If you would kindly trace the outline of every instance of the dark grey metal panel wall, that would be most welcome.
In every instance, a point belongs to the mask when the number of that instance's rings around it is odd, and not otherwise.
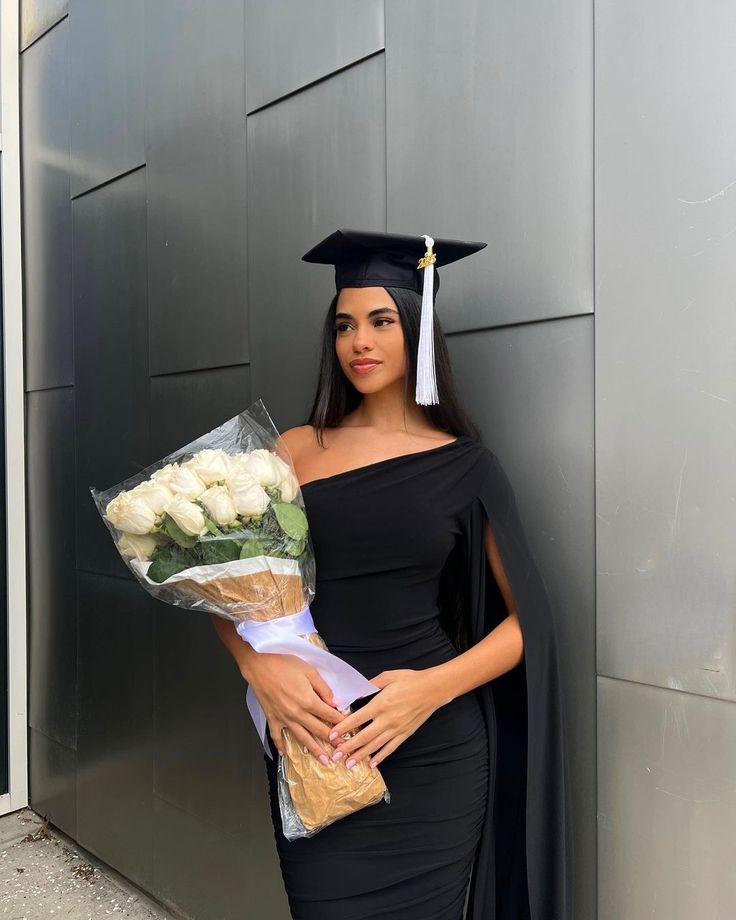
[[[69,487],[74,480],[74,408],[72,387],[28,393],[26,406],[28,507],[29,609],[28,651],[29,763],[30,804],[41,814],[52,816],[53,822],[71,836],[77,837],[77,605],[74,528],[74,491]]]
[[[287,426],[303,423],[317,369],[315,345],[334,290],[334,269],[300,262],[301,255],[323,236],[340,226],[354,226],[385,230],[385,95],[383,54],[378,54],[248,118],[249,243],[248,252],[254,362],[254,390]]]
[[[68,657],[51,670],[41,641],[32,646],[31,797],[54,822],[158,897],[193,916],[242,917],[243,905],[274,920],[289,916],[272,841],[262,754],[244,706],[244,684],[206,618],[153,603],[134,583],[113,548],[86,488],[111,484],[262,397],[281,430],[304,421],[314,386],[319,328],[334,290],[332,268],[301,264],[300,255],[322,236],[343,225],[485,239],[490,247],[466,266],[446,269],[439,305],[464,397],[517,486],[528,529],[562,618],[582,847],[580,916],[591,916],[594,807],[592,733],[592,331],[592,311],[590,9],[577,1],[549,18],[541,6],[525,12],[467,2],[451,10],[438,4],[388,4],[384,54],[384,3],[190,1],[125,4],[72,0],[69,17],[48,30],[49,6],[26,17],[35,40],[24,54],[24,174],[40,178],[35,190],[24,189],[28,271],[36,294],[28,363],[29,449],[42,452],[30,465],[32,631],[40,638],[50,616],[69,630],[71,562],[40,565],[32,557],[54,551],[50,534],[77,543],[78,679]],[[57,526],[41,531],[44,497],[57,481],[51,451],[75,462],[76,498],[57,499],[51,510]],[[72,281],[74,317],[46,281],[49,272]],[[35,231],[73,212],[71,239]],[[57,148],[52,168],[68,172],[71,202],[43,157],[49,144]],[[203,869],[202,853],[221,870],[214,894]],[[50,696],[74,700],[80,714],[75,725],[66,706]],[[60,100],[53,124],[42,114],[49,99]],[[71,155],[63,151],[67,107]]]
[[[144,136],[144,0],[127,0],[122,4],[111,0],[69,0],[70,42],[69,74],[71,119],[71,192],[74,197],[145,163]]]
[[[151,415],[151,456],[158,458],[189,442],[202,433],[213,428],[242,411],[251,391],[249,365],[241,365],[187,373],[165,375],[152,377],[150,385]],[[187,407],[186,413],[181,412],[182,405]]]
[[[77,469],[77,564],[81,569],[131,578],[111,539],[102,539],[101,520],[87,489],[91,484],[102,489],[133,474],[153,461],[149,451],[148,366],[148,340],[146,287],[146,194],[145,169],[139,169],[73,201],[73,245],[75,376]]]
[[[75,476],[74,411],[74,389],[69,386],[28,392],[26,404],[27,430],[27,481],[32,484],[27,500],[28,556],[33,574],[29,593],[30,619],[29,642],[29,725],[57,743],[73,751],[77,741],[77,702],[76,691],[77,645],[76,580],[75,576],[76,548],[74,537],[75,503],[72,485]]]
[[[69,0],[20,0],[19,4],[20,12],[20,49],[25,50],[28,46],[65,17],[68,13]]]
[[[736,285],[736,191],[733,166],[736,149],[736,121],[722,122],[715,113],[734,110],[735,73],[733,47],[717,40],[719,35],[734,32],[734,7],[709,1],[671,23],[654,73],[648,49],[661,27],[658,15],[633,18],[633,6],[602,2],[598,35],[598,208],[602,226],[596,242],[600,278],[598,323],[604,338],[597,357],[602,415],[598,444],[601,472],[599,511],[607,522],[599,543],[600,565],[609,575],[600,583],[600,673],[736,701],[736,637],[733,631],[734,568],[731,559],[718,553],[724,537],[736,523],[735,474],[736,434],[733,314]],[[630,468],[638,469],[637,495],[626,485]],[[700,54],[682,55],[695,36]],[[707,626],[695,612],[706,610],[711,621]]]
[[[69,53],[69,28],[66,20],[51,30],[45,38],[26,50],[22,58],[22,87],[21,130],[24,151],[22,174],[25,217],[24,224],[24,293],[25,305],[24,352],[26,386],[30,391],[73,384],[73,360],[70,169],[70,125],[68,83]]]
[[[634,681],[598,676],[599,695],[600,835],[600,892],[598,916],[601,920],[646,920],[657,915],[674,920],[733,917],[736,904],[736,876],[733,871],[733,839],[736,810],[733,792],[734,764],[736,760],[736,724],[732,702]]]
[[[128,878],[147,889],[153,889],[153,802],[154,760],[153,756],[154,634],[153,601],[147,600],[133,579],[116,578],[79,571],[78,576],[79,641],[78,686],[79,712],[77,756],[77,838],[89,851],[98,854]]]
[[[70,15],[51,28],[37,8],[25,8],[30,44],[22,57],[23,142],[27,356],[29,547],[31,614],[30,708],[31,804],[86,847],[162,900],[193,916],[240,916],[246,901],[257,913],[270,903],[274,917],[289,915],[272,840],[262,755],[244,704],[245,686],[205,616],[181,613],[147,599],[122,564],[88,494],[88,485],[109,486],[251,403],[246,273],[245,127],[243,11],[239,3],[222,1],[219,19],[205,4],[146,4],[123,5],[73,2]],[[228,868],[214,895],[201,859],[206,851],[207,865]]]
[[[245,0],[246,20],[246,97],[248,113],[383,48],[384,44],[384,0],[297,0]]]
[[[520,512],[551,597],[559,624],[558,637],[569,741],[574,804],[578,917],[594,919],[596,899],[596,735],[594,534],[593,394],[590,382],[593,372],[593,316],[585,316],[450,335],[449,345],[453,366],[466,403],[484,432],[484,440],[497,453],[508,472],[518,496]]]
[[[446,276],[448,282],[438,298],[446,332],[588,312],[593,310],[592,61],[592,4],[587,0],[573,0],[551,5],[539,0],[524,4],[479,2],[475,0],[407,0],[386,4],[388,226],[391,231],[487,240],[487,248]]]
[[[48,816],[53,823],[74,839],[77,835],[77,807],[76,793],[77,771],[77,755],[76,748],[70,748],[55,741],[41,731],[31,727],[28,733],[29,783],[32,798],[31,807],[42,815]],[[76,593],[73,598],[76,606]]]
[[[243,38],[243,0],[219,0],[215,8],[196,0],[160,0],[146,5],[146,153],[148,204],[148,293],[150,317],[150,373],[158,374],[243,363],[249,361],[247,301],[246,297],[244,75]]]
[[[736,805],[733,794],[736,730],[736,637],[734,629],[736,514],[736,401],[734,293],[736,289],[736,160],[734,6],[719,0],[670,6],[599,0],[596,11],[596,272],[597,280],[596,368],[597,519],[600,737],[599,833],[600,849],[600,920],[736,916],[732,853]]]
[[[23,271],[25,292],[24,345],[26,404],[29,601],[29,743],[31,803],[43,814],[53,814],[53,820],[67,833],[76,837],[77,699],[77,640],[74,388],[73,384],[73,322],[71,296],[71,225],[68,81],[68,22],[63,20],[25,52],[20,61],[21,94],[22,188],[24,251]],[[41,6],[23,11],[23,21],[40,31],[45,20]]]

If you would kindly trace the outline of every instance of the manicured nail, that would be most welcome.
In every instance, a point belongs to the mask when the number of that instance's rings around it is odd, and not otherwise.
[[[319,759],[322,764],[327,765],[329,762],[327,755],[323,753],[319,755]]]
[[[370,767],[373,768],[374,768],[377,766],[377,762],[375,761],[371,761],[370,763]]]
[[[332,731],[329,735],[329,740],[331,741],[335,740],[338,736],[338,732],[336,731]]]
[[[338,761],[339,759],[343,757],[343,752],[339,751],[335,751],[332,756],[332,760],[334,761]]]
[[[352,768],[355,764],[356,762],[354,758],[349,758],[345,764],[347,768]]]

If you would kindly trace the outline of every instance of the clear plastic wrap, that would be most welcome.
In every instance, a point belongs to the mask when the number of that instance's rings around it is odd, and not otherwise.
[[[173,606],[212,613],[235,622],[238,634],[260,652],[294,654],[315,666],[331,688],[339,709],[348,714],[352,702],[379,689],[343,660],[331,654],[314,626],[309,606],[315,595],[315,558],[302,496],[290,456],[260,398],[238,415],[105,492],[90,486],[91,495],[126,565],[149,594]],[[324,766],[284,728],[282,732],[285,755],[278,754],[279,803],[284,835],[290,840],[312,835],[345,815],[381,801],[390,802],[390,794],[378,769],[361,760],[352,769],[330,759],[335,747],[321,738],[315,739],[329,757]],[[267,722],[254,690],[249,685],[246,696],[249,710],[268,757]]]

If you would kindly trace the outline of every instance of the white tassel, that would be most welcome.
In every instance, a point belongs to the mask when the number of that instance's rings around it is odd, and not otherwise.
[[[435,241],[428,235],[423,235],[427,249],[416,267],[424,269],[423,282],[420,333],[417,360],[417,371],[415,399],[417,404],[426,405],[439,403],[436,379],[434,355],[433,310],[434,264],[436,257],[432,250]]]

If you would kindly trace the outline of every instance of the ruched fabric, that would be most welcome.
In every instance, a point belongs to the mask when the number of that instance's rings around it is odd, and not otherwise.
[[[571,887],[569,807],[555,641],[549,598],[525,536],[508,479],[494,453],[464,434],[452,442],[307,482],[301,486],[316,560],[316,594],[310,606],[316,627],[329,648],[370,680],[385,670],[430,668],[459,655],[440,622],[440,582],[451,561],[461,560],[455,577],[470,645],[477,643],[508,613],[486,558],[485,529],[490,523],[512,589],[524,637],[525,661],[502,676],[444,704],[378,765],[392,797],[344,817],[309,837],[288,841],[282,833],[277,794],[275,746],[268,735],[273,760],[264,755],[276,847],[292,917],[301,920],[461,920],[467,894],[467,920],[571,920]],[[352,705],[358,710],[373,697],[364,697]]]

